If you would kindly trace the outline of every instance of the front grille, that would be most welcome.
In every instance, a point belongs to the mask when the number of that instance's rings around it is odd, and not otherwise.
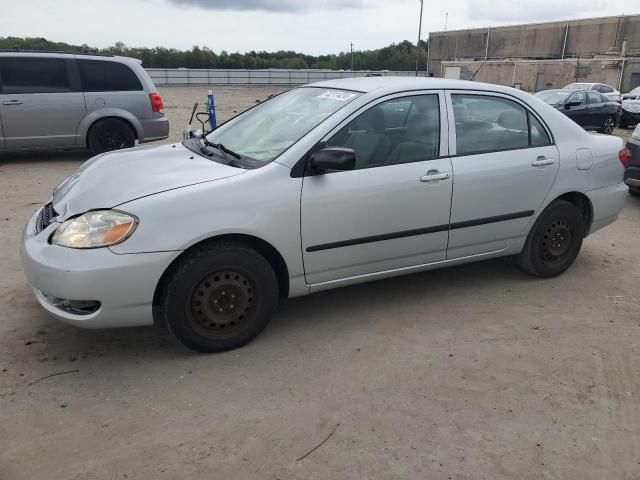
[[[35,229],[36,233],[39,233],[47,227],[59,214],[53,209],[52,203],[47,203],[49,204],[44,205],[38,214],[35,224]]]

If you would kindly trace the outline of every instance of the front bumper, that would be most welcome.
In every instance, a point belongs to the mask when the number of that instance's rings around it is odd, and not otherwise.
[[[28,223],[23,233],[21,252],[23,270],[41,306],[54,317],[66,323],[85,328],[105,328],[149,325],[153,323],[152,302],[156,286],[164,271],[180,252],[161,252],[117,255],[107,248],[80,250],[51,245],[47,240],[59,224],[54,222],[39,234],[35,234],[35,215]],[[60,305],[64,301],[98,302],[99,308],[89,313],[77,313]]]
[[[640,123],[640,112],[636,113],[632,112],[622,109],[622,113],[620,123],[626,125],[634,125],[638,123]]]
[[[169,136],[170,126],[169,121],[165,116],[149,119],[144,119],[140,120],[142,128],[142,134],[140,135],[139,142],[142,143],[164,139]]]

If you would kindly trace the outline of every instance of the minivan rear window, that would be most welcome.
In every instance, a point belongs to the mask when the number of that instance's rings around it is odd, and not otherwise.
[[[63,59],[29,58],[15,58],[5,57],[0,59],[0,78],[2,82],[0,86],[0,93],[5,94],[57,93],[71,91],[67,66],[67,62]]]
[[[84,91],[89,92],[122,91],[139,91],[143,90],[142,84],[136,75],[128,66],[121,63],[103,60],[77,60]]]

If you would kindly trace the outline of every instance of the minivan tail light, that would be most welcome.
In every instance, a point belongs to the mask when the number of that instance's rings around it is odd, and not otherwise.
[[[622,164],[625,168],[628,167],[630,157],[629,152],[627,149],[628,148],[624,148],[619,151],[619,159]]]
[[[150,101],[152,109],[153,112],[162,113],[163,113],[163,103],[161,97],[159,93],[150,93],[149,96]]]

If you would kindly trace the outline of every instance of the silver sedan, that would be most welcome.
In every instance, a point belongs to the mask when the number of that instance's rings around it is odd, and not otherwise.
[[[586,236],[617,219],[628,192],[622,178],[628,157],[619,138],[588,133],[555,109],[527,93],[495,85],[440,79],[378,77],[329,81],[298,87],[254,106],[204,136],[176,144],[108,153],[94,157],[54,190],[52,199],[27,222],[22,243],[23,268],[41,306],[60,320],[81,327],[96,328],[162,324],[193,350],[213,352],[239,347],[250,341],[265,327],[280,298],[299,296],[335,287],[502,256],[515,256],[523,271],[541,277],[557,276],[572,265]]]

